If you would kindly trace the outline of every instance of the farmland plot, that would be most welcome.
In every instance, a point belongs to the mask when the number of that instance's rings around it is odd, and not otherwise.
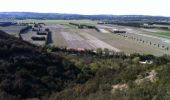
[[[112,33],[105,33],[97,32],[94,30],[82,30],[94,36],[95,37],[99,38],[99,39],[104,41],[109,44],[115,47],[120,49],[126,53],[139,53],[159,55],[159,56],[165,54],[169,54],[169,52],[158,48],[156,47],[151,46],[141,43],[137,43],[139,42],[126,38],[122,37]]]
[[[14,20],[21,23],[36,23],[34,22],[39,23],[52,24],[64,24],[75,23],[82,24],[91,25],[95,25],[98,23],[96,21],[88,20],[44,20],[30,19],[27,19],[23,20]]]
[[[85,38],[89,44],[96,48],[108,48],[108,49],[116,52],[120,52],[120,50],[119,49],[114,47],[107,43],[93,36],[88,33],[80,33],[84,38],[85,36]]]
[[[90,49],[94,49],[94,47],[88,43],[88,42],[78,35],[74,33],[66,32],[61,32],[62,35],[66,41],[68,45],[68,48],[72,48],[76,49],[81,48]]]
[[[56,46],[62,46],[64,43],[64,46],[67,46],[68,48],[79,49],[79,48],[84,49],[96,50],[98,48],[107,48],[112,51],[120,52],[120,50],[116,48],[114,48],[114,47],[99,39],[85,32],[83,32],[79,29],[58,29],[50,28],[52,29],[53,39],[53,44]]]
[[[14,25],[10,26],[4,27],[0,27],[0,30],[2,30],[7,33],[16,37],[19,37],[19,33],[21,29],[25,28],[27,26]]]
[[[73,29],[65,28],[65,25],[62,25],[64,27],[61,27],[61,25],[58,25],[57,24],[55,25],[48,25],[48,26],[52,32],[52,35],[53,43],[55,46],[62,47],[64,46],[65,47],[76,49],[82,48],[83,49],[92,49],[94,50],[98,48],[108,48],[110,50],[118,52],[121,51],[108,44],[91,35],[87,33],[81,34],[77,34],[82,32],[77,30],[79,29]]]
[[[140,40],[141,39],[143,41],[147,42],[151,42],[152,44],[156,44],[157,46],[157,44],[165,46],[170,47],[170,43],[167,41],[170,41],[170,39],[167,39],[160,37],[153,36],[144,34],[134,33],[127,33],[129,34],[125,34],[130,37],[134,37]]]
[[[166,38],[170,39],[170,34],[169,36],[170,31],[161,29],[152,29],[138,28],[126,26],[114,25],[98,25],[98,27],[106,27],[110,29],[120,29],[121,31],[121,29],[126,31],[130,33],[135,33],[146,34],[154,36]]]
[[[45,45],[46,41],[45,40],[43,41],[38,41],[32,40],[32,38],[33,36],[40,37],[39,35],[36,34],[38,33],[31,31],[28,32],[23,34],[21,34],[22,39],[25,41],[29,42],[33,44],[39,45],[40,46]],[[47,38],[45,35],[43,36],[46,38]]]
[[[127,36],[131,38],[133,37],[134,38],[138,40],[139,41],[143,41],[145,43],[151,43],[151,44],[160,48],[163,47],[170,47],[170,39],[162,37],[159,37],[155,35],[151,35],[154,33],[152,32],[158,32],[163,30],[153,29],[148,29],[138,28],[128,27],[122,26],[112,25],[112,29],[119,29],[117,30],[122,29],[128,32],[126,33],[128,34],[124,34]],[[107,26],[110,27],[111,29],[111,26]]]
[[[67,28],[71,28],[65,25],[57,24],[49,24],[44,27],[50,28],[54,28],[58,29],[63,28],[61,29]]]
[[[116,34],[104,32],[98,32],[94,29],[79,29],[71,28],[53,27],[49,29],[52,30],[53,45],[61,47],[62,46],[64,46],[70,48],[77,49],[82,48],[87,49],[91,49],[95,50],[97,48],[107,48],[110,50],[119,52],[122,51],[128,54],[134,53],[149,54],[153,54],[157,56],[160,56],[164,54],[170,54],[170,52],[163,49],[161,49],[155,46],[151,46],[145,43],[138,42],[135,40],[116,35]],[[158,39],[150,37],[149,37],[150,35],[148,34],[140,35],[144,33],[141,33],[143,32],[147,33],[146,30],[142,30],[142,32],[141,29],[137,30],[136,28],[127,27],[114,25],[114,26],[97,25],[97,27],[103,29],[107,30],[114,29],[126,30],[129,32],[125,34],[128,34],[130,38],[131,37],[134,36],[146,39],[145,41],[149,40],[153,39],[152,40],[156,42],[161,41],[159,42],[163,43],[159,36]],[[166,42],[170,42],[170,41],[166,40],[163,41]]]
[[[50,28],[51,32],[52,41],[51,45],[54,45],[58,47],[67,47],[67,43],[64,38],[64,37],[59,33],[65,30],[63,29],[51,27],[47,27]]]
[[[166,54],[170,54],[170,53],[168,53],[168,51],[152,46],[147,45],[143,43],[139,43],[136,41],[126,38],[120,36],[120,37],[115,35],[114,33],[113,35],[114,41],[112,40],[107,41],[108,43],[113,44],[116,46],[114,47],[118,47],[120,48],[124,51],[128,53],[135,53],[148,54],[152,54],[158,56],[162,56],[160,55]]]

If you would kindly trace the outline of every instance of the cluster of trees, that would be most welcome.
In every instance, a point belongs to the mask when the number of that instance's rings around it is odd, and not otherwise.
[[[97,29],[95,26],[82,24],[72,23],[68,23],[75,26],[76,26],[80,29],[87,29],[85,28],[92,29]]]
[[[64,100],[69,98],[69,100],[137,100],[135,99],[144,100],[169,100],[169,92],[170,92],[169,88],[170,72],[169,68],[170,56],[165,55],[161,57],[155,57],[151,55],[144,55],[134,54],[129,57],[125,58],[93,58],[88,58],[88,62],[84,57],[81,58],[71,57],[75,63],[77,66],[81,66],[80,70],[81,69],[83,70],[85,69],[95,74],[93,78],[93,79],[88,80],[85,84],[77,85],[75,87],[71,88],[67,88],[64,90],[60,92],[55,93],[47,100]],[[112,86],[114,85],[118,85],[119,84],[125,84],[129,87],[125,90],[116,90],[113,94],[112,90]],[[155,70],[156,74],[155,81],[153,82],[148,79],[145,79],[150,71]],[[147,60],[151,60],[154,62],[151,64],[140,64],[139,61],[143,60],[141,61]],[[141,79],[142,80],[140,84],[136,84],[136,80],[140,80]]]
[[[67,47],[57,47],[49,45],[47,45],[42,48],[48,52],[51,52],[60,54],[64,53],[65,54],[71,54],[79,56],[80,54],[80,56],[84,55],[85,56],[100,57],[105,58],[103,57],[112,58],[114,57],[115,58],[123,57],[121,58],[128,56],[126,55],[122,52],[118,52],[110,51],[110,50],[106,48],[102,49],[103,48],[98,48],[95,50],[84,49],[84,50],[71,49],[67,49]]]
[[[1,31],[0,34],[0,99],[3,100],[19,100],[27,98],[32,98],[34,97],[39,98],[45,95],[47,95],[55,91],[60,91],[67,87],[67,86],[71,86],[77,83],[84,83],[91,75],[87,76],[82,73],[80,69],[76,67],[73,63],[61,57],[54,54],[50,54],[40,48],[26,42],[20,40],[8,35]]]

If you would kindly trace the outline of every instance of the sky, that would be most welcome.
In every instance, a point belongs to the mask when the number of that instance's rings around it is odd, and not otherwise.
[[[122,15],[143,15],[170,16],[170,0],[0,0],[0,12],[33,12],[52,13],[66,13],[77,14],[92,15],[103,14]]]

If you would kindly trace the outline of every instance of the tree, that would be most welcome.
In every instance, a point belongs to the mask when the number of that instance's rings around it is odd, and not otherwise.
[[[104,50],[105,56],[109,56],[109,52],[110,54],[109,50],[110,49],[104,48]]]
[[[96,52],[98,55],[102,55],[102,49],[101,48],[97,48]]]
[[[135,63],[138,63],[140,59],[139,57],[135,57],[135,59],[134,57],[132,61]]]

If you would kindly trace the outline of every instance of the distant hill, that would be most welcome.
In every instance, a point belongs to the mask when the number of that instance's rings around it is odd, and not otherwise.
[[[156,19],[154,20],[170,19],[170,18],[166,17],[158,16],[152,16],[136,15],[84,15],[74,14],[70,14],[54,13],[41,13],[25,12],[0,12],[0,19],[6,18],[7,19],[12,19],[10,18],[15,19],[62,19],[66,20],[77,19],[83,19],[100,20],[148,20],[146,19],[151,20],[152,20]]]

